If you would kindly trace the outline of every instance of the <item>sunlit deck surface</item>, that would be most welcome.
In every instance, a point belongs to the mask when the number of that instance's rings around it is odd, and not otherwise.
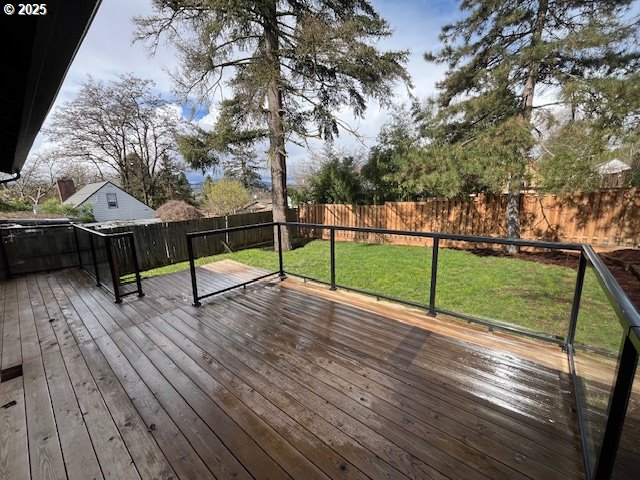
[[[202,308],[191,307],[189,271],[180,272],[144,281],[145,298],[128,297],[119,305],[80,270],[70,270],[19,277],[0,284],[0,298],[3,304],[1,355],[3,372],[22,364],[23,375],[0,383],[0,479],[54,478],[172,479],[240,478],[310,478],[519,479],[585,478],[566,358],[560,348],[445,320],[427,318],[424,313],[341,292],[334,293],[290,279],[280,283],[263,282],[204,301]],[[255,276],[257,271],[228,261],[198,272],[202,292]]]

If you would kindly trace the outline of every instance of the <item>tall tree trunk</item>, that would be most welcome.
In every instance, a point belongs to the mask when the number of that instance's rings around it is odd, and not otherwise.
[[[272,66],[272,70],[267,92],[269,140],[270,144],[269,153],[272,186],[273,222],[285,222],[287,209],[286,164],[285,136],[283,116],[281,79],[279,59],[277,55],[278,45],[278,32],[276,2],[271,0],[265,11],[264,18],[265,52]],[[286,251],[291,250],[291,243],[288,228],[282,228],[282,249]],[[275,243],[275,249],[279,248],[277,234],[274,233]]]
[[[521,185],[519,179],[515,179],[511,178],[508,183],[508,189],[506,211],[506,229],[507,237],[516,239],[520,238],[520,191]],[[518,252],[518,247],[514,245],[508,245],[505,250],[510,254],[514,254]]]
[[[536,15],[536,20],[533,28],[530,47],[532,48],[531,58],[522,96],[522,113],[526,121],[530,121],[532,114],[535,89],[538,79],[540,63],[539,53],[534,50],[540,45],[548,14],[548,0],[540,0],[538,6],[538,11]]]
[[[538,9],[531,39],[532,56],[523,89],[521,104],[521,114],[526,122],[531,122],[535,89],[538,79],[540,63],[536,49],[541,41],[548,13],[548,0],[539,0]],[[507,238],[520,238],[521,227],[520,220],[520,195],[521,187],[524,182],[524,174],[529,158],[528,152],[522,152],[521,157],[522,164],[520,170],[522,175],[511,175],[507,189],[507,203],[505,215]],[[515,246],[508,246],[507,251],[511,254],[515,254],[519,249]]]

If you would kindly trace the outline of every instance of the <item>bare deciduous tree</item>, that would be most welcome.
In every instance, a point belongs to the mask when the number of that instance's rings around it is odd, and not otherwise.
[[[110,82],[103,82],[90,78],[83,84],[77,96],[57,109],[54,113],[50,127],[46,131],[50,139],[58,143],[62,151],[70,158],[81,159],[92,164],[101,171],[114,172],[118,175],[122,187],[152,207],[156,202],[156,193],[160,180],[166,177],[164,170],[170,164],[179,171],[180,166],[175,162],[168,161],[176,156],[176,136],[181,133],[183,126],[181,116],[168,102],[152,92],[154,85],[153,81],[139,78],[127,73]]]
[[[81,187],[86,184],[106,179],[102,173],[88,165],[66,158],[63,153],[55,149],[46,149],[30,155],[21,172],[21,177],[7,189],[10,196],[22,202],[38,206],[43,200],[55,197],[57,193],[56,184],[58,179],[65,177],[73,179],[76,186]]]

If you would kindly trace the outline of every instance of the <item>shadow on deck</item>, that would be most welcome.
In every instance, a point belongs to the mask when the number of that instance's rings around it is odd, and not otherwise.
[[[0,383],[0,478],[144,478],[151,479],[260,478],[264,479],[309,478],[519,479],[585,478],[566,357],[557,347],[440,319],[425,319],[423,313],[341,292],[332,292],[291,279],[281,282],[263,282],[207,300],[201,308],[191,307],[189,271],[181,272],[145,280],[145,298],[129,297],[118,305],[79,270],[25,276],[0,284],[3,306],[1,351],[2,371],[22,364],[23,375]],[[254,269],[227,262],[199,268],[199,286],[219,289],[260,274]]]

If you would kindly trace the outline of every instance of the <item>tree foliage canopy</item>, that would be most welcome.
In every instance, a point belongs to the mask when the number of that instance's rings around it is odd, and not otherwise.
[[[230,215],[238,213],[244,207],[249,203],[250,199],[249,191],[238,181],[226,178],[218,180],[212,180],[207,177],[202,188],[203,200],[202,205],[205,210],[215,216]]]
[[[395,80],[410,81],[402,64],[407,60],[407,52],[381,52],[374,45],[377,40],[391,35],[389,26],[367,1],[247,1],[220,1],[154,0],[156,15],[138,19],[138,38],[158,42],[163,34],[179,49],[183,68],[174,76],[177,90],[186,98],[194,98],[207,103],[222,85],[232,90],[232,96],[220,102],[220,114],[213,133],[212,145],[220,150],[230,146],[248,144],[267,137],[265,110],[270,82],[275,81],[282,95],[283,122],[286,131],[300,138],[314,137],[330,139],[339,132],[340,121],[335,112],[347,105],[358,116],[363,116],[368,96],[388,104]],[[268,51],[267,38],[273,32],[278,43],[272,52]]]
[[[361,173],[371,194],[371,201],[375,204],[382,204],[387,201],[406,200],[414,199],[415,188],[411,183],[412,179],[402,176],[400,172],[407,157],[415,151],[419,143],[419,138],[412,112],[405,106],[396,114],[392,115],[389,121],[382,127],[377,139],[377,144],[371,148],[366,162],[363,166]]]
[[[355,205],[365,203],[367,199],[362,180],[357,169],[356,158],[349,156],[341,158],[334,156],[320,166],[308,179],[307,192],[308,200],[314,203],[325,204],[346,204]]]

